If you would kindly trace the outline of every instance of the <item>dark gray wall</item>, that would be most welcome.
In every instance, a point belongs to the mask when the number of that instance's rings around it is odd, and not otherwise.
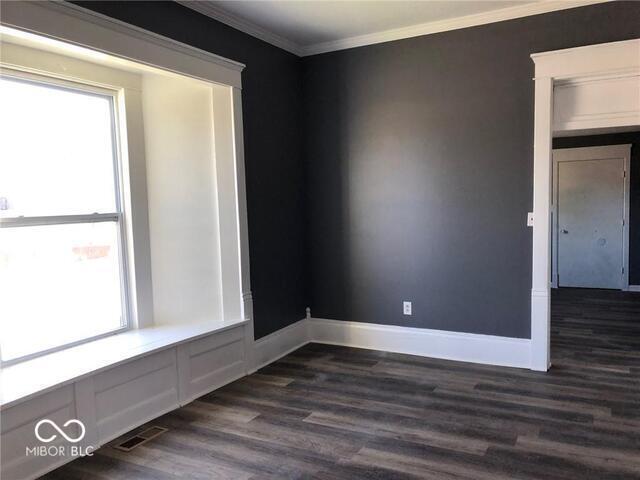
[[[214,53],[247,64],[242,76],[243,86],[243,106],[252,292],[254,297],[255,337],[259,338],[304,317],[307,304],[305,240],[306,228],[305,177],[301,151],[301,66],[298,57],[172,2],[91,2],[73,2],[109,16]]]
[[[631,285],[640,285],[640,132],[631,132],[601,135],[555,138],[553,142],[553,148],[568,148],[627,144],[631,144],[630,175],[630,203],[629,226],[629,281]]]
[[[75,2],[93,10],[246,64],[243,87],[252,288],[254,296],[256,338],[260,337],[300,319],[309,303],[315,316],[320,317],[523,337],[529,337],[529,310],[531,231],[525,227],[525,216],[532,203],[533,65],[529,53],[640,37],[640,2],[615,2],[316,56],[302,59],[171,2]],[[413,300],[414,316],[401,316],[401,300]]]
[[[310,304],[313,316],[338,319],[520,337],[530,337],[531,232],[526,226],[526,213],[532,209],[533,64],[530,53],[640,37],[640,2],[614,2],[304,58],[305,157],[307,164],[310,285]],[[402,316],[402,300],[413,301],[413,317]]]

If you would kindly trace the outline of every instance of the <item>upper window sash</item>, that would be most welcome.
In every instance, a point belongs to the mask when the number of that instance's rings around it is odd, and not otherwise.
[[[25,218],[36,218],[55,217],[60,219],[61,223],[67,223],[73,217],[84,217],[91,221],[106,221],[94,215],[115,214],[123,214],[123,195],[124,181],[121,162],[122,153],[119,135],[118,104],[119,90],[103,86],[55,77],[45,73],[36,73],[3,67],[0,71],[0,78],[16,82],[21,82],[39,87],[51,88],[78,94],[98,97],[107,100],[109,111],[111,157],[111,185],[113,185],[113,196],[102,197],[114,202],[109,208],[100,208],[90,207],[83,211],[73,208],[67,214],[64,207],[50,215],[46,212],[24,212],[19,210],[14,212],[6,211],[0,211],[0,227],[13,226],[23,223]]]
[[[63,78],[57,74],[42,72],[33,72],[5,66],[1,64],[0,77],[5,77],[12,80],[28,82],[40,85],[45,85],[52,88],[59,88],[74,91],[85,94],[93,94],[101,96],[110,96],[115,98],[119,90],[96,84],[90,81],[79,81]]]

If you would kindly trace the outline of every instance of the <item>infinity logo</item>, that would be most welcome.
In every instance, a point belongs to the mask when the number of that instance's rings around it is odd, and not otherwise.
[[[52,427],[63,437],[68,441],[72,443],[76,443],[80,441],[84,438],[85,434],[85,428],[84,424],[80,421],[76,419],[71,419],[64,423],[63,427],[67,427],[72,424],[76,424],[79,425],[80,431],[80,435],[76,438],[70,437],[54,422],[48,419],[43,419],[38,422],[35,427],[34,431],[36,438],[42,442],[49,443],[57,438],[56,434],[51,435],[50,437],[44,438],[39,434],[40,427],[44,424],[48,424]]]

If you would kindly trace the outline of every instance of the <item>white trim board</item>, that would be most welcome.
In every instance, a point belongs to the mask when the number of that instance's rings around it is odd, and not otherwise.
[[[538,2],[513,6],[491,11],[448,19],[424,23],[362,35],[348,37],[332,41],[308,45],[301,45],[297,43],[265,29],[251,22],[229,13],[216,6],[212,2],[188,0],[176,0],[182,5],[234,28],[296,55],[302,57],[374,44],[471,27],[567,9],[612,1],[613,0],[543,0]]]
[[[628,290],[628,291],[633,292],[640,292],[640,285],[629,285]]]
[[[530,368],[530,339],[525,339],[407,327],[313,318],[309,320],[310,341],[320,343],[340,345],[436,358],[467,362],[523,368]]]
[[[200,49],[70,3],[57,1],[44,2],[3,2],[1,24],[26,31],[128,60],[210,82],[241,88],[241,73],[246,65]]]
[[[258,340],[254,344],[254,365],[253,372],[269,364],[309,343],[318,343],[344,346],[467,362],[521,368],[530,368],[530,339],[525,339],[427,329],[315,318],[306,318]]]
[[[253,367],[248,373],[252,373],[309,343],[308,326],[306,317],[305,318],[255,341],[253,345]]]

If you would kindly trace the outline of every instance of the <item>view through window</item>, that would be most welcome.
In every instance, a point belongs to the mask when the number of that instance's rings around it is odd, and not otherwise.
[[[33,77],[3,76],[0,80],[0,353],[3,362],[13,361],[127,328],[126,283],[116,139],[114,95],[109,91]]]

